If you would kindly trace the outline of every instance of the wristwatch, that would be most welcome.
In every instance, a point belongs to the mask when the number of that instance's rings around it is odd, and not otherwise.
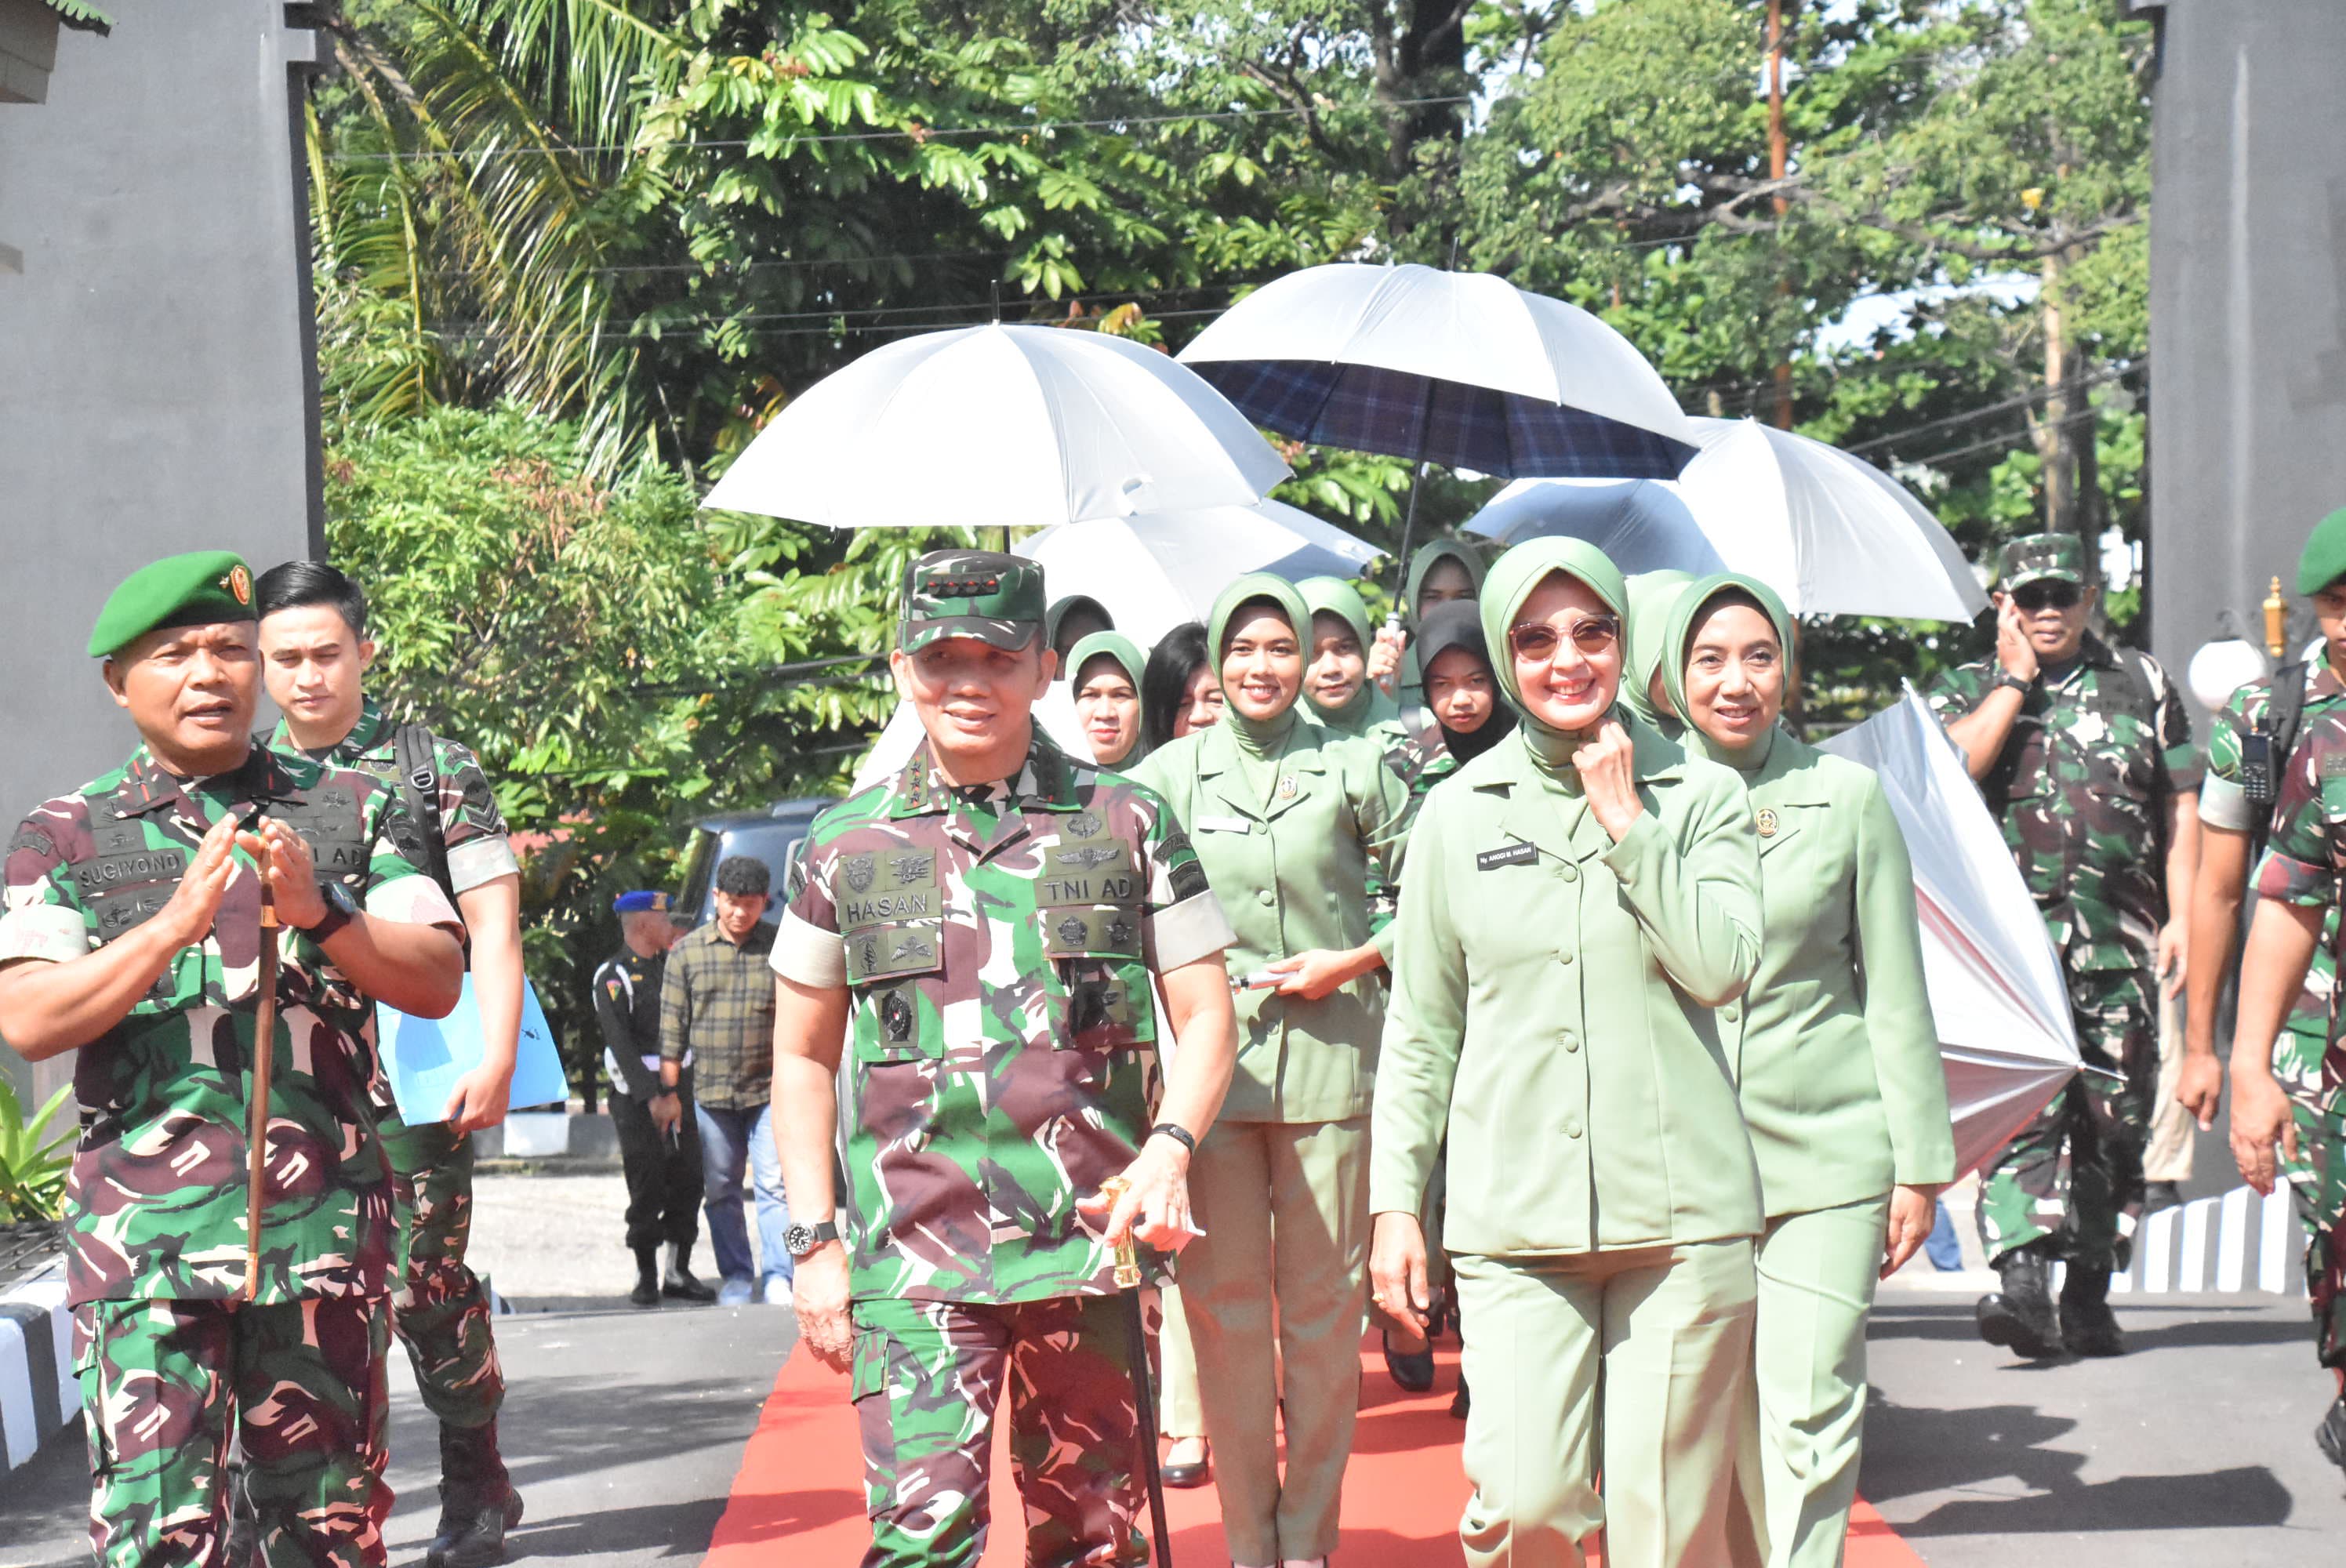
[[[360,908],[346,886],[338,881],[320,881],[319,891],[326,907],[326,913],[315,924],[301,929],[311,941],[321,944],[341,930],[360,913]]]
[[[784,1240],[786,1249],[794,1260],[802,1260],[822,1245],[839,1239],[840,1234],[836,1222],[825,1221],[818,1225],[809,1226],[801,1222],[794,1222],[785,1230]]]
[[[1991,689],[2008,687],[2019,692],[2025,696],[2032,689],[2034,682],[2021,677],[2008,670],[2001,670]]]
[[[1151,1135],[1162,1134],[1174,1140],[1192,1155],[1196,1154],[1197,1146],[1195,1138],[1188,1130],[1170,1121],[1158,1122],[1149,1129]]]

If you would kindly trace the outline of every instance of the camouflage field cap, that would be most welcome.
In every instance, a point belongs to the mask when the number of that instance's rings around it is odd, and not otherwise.
[[[1043,633],[1047,606],[1043,566],[1016,555],[968,550],[944,550],[924,555],[908,571],[898,646],[908,654],[945,637],[967,636],[1006,650],[1025,649]]]
[[[2014,538],[2003,546],[1998,557],[1998,585],[2009,593],[2038,581],[2060,581],[2083,587],[2085,581],[2083,546],[2078,537],[2065,534],[2037,534]]]
[[[256,619],[252,573],[243,560],[232,551],[205,551],[173,555],[147,565],[122,580],[99,611],[86,648],[90,657],[108,657],[150,631],[168,627]]]

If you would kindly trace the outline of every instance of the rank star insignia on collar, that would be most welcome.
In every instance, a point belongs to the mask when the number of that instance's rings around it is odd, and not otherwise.
[[[1770,808],[1762,808],[1755,814],[1759,835],[1764,838],[1771,838],[1779,831],[1780,820],[1774,809]]]

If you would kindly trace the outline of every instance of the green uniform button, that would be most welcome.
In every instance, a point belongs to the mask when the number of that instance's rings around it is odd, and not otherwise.
[[[1720,1008],[1720,1014],[1724,1021],[1731,1023],[1739,1021],[1740,1014],[1739,1007],[1732,1003]]]
[[[1568,863],[1559,866],[1559,875],[1566,881],[1577,881],[1578,873],[1576,867]]]
[[[1569,950],[1559,950],[1557,955],[1559,962],[1566,964],[1569,964],[1575,961],[1575,954]]]
[[[1561,1037],[1562,1043],[1567,1053],[1577,1053],[1579,1044],[1576,1034],[1569,1031],[1565,1031]]]
[[[1258,891],[1259,901],[1265,906],[1270,906],[1275,902],[1275,893],[1270,888],[1264,888]]]
[[[1568,1138],[1578,1139],[1582,1135],[1583,1130],[1581,1122],[1576,1118],[1567,1120],[1564,1125],[1564,1131]]]

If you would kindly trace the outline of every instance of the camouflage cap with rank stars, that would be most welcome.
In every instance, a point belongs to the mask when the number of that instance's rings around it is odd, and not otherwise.
[[[169,627],[256,620],[252,575],[247,564],[232,551],[203,551],[175,555],[153,562],[131,574],[113,591],[99,612],[86,648],[91,657],[110,657],[148,632]]]
[[[2037,534],[2014,538],[2004,545],[1998,555],[1998,585],[2008,593],[2039,581],[2059,581],[2083,587],[2085,581],[2083,545],[2076,536],[2065,534]]]
[[[995,647],[1014,651],[1030,647],[1043,633],[1047,609],[1044,572],[1039,563],[1011,555],[965,550],[933,551],[915,561],[908,570],[898,647],[908,655],[945,637],[972,637]]]

